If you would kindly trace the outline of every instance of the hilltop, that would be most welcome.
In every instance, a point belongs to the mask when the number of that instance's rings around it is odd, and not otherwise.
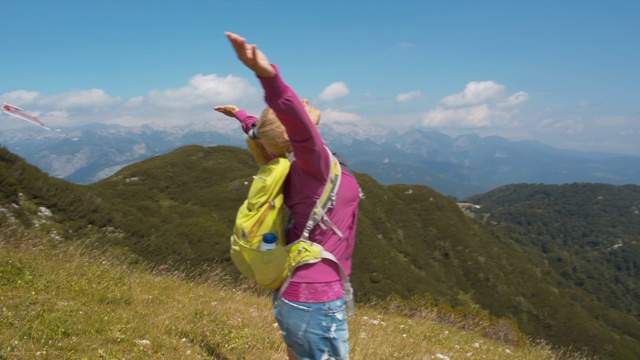
[[[543,338],[557,345],[589,350],[604,357],[633,358],[640,354],[638,321],[623,311],[610,308],[594,299],[589,290],[568,282],[536,252],[524,247],[502,229],[490,227],[464,214],[453,200],[425,186],[417,185],[381,185],[366,174],[355,173],[366,197],[362,202],[354,261],[353,280],[357,299],[361,304],[386,299],[392,294],[423,304],[485,310],[491,317],[511,319],[526,334],[535,338]],[[56,234],[65,238],[74,238],[93,229],[103,229],[110,234],[99,239],[100,243],[133,252],[141,262],[184,269],[195,276],[202,267],[216,264],[225,270],[229,269],[228,238],[235,211],[244,198],[255,167],[249,153],[238,148],[222,146],[217,147],[187,146],[170,153],[127,166],[112,176],[92,185],[82,186],[51,178],[5,150],[0,154],[0,180],[11,190],[3,193],[3,200],[43,206],[53,213]],[[22,216],[24,224],[30,225],[28,217]]]

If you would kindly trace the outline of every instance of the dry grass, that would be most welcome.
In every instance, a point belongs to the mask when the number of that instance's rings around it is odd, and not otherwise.
[[[271,311],[270,296],[247,284],[236,287],[222,274],[212,270],[207,278],[200,281],[189,281],[179,273],[130,265],[126,257],[111,251],[95,251],[79,243],[61,242],[28,232],[8,223],[0,227],[0,359],[285,359],[285,349]],[[535,359],[586,358],[571,353],[553,352],[548,346],[529,343],[515,347],[483,337],[477,331],[466,331],[418,316],[410,318],[374,304],[358,304],[356,316],[349,318],[351,337],[351,359]]]

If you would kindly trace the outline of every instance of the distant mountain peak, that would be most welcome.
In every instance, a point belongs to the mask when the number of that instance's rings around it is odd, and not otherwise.
[[[534,183],[557,184],[577,182],[604,182],[614,184],[640,184],[640,157],[562,150],[534,141],[513,141],[497,136],[482,137],[476,134],[466,134],[453,137],[433,130],[416,128],[390,130],[379,125],[369,124],[365,126],[356,122],[330,122],[320,124],[320,130],[326,143],[335,151],[340,153],[354,170],[369,174],[384,184],[410,183],[427,185],[445,194],[461,198],[490,190],[498,186],[513,183]],[[149,124],[129,127],[120,125],[88,124],[75,128],[63,128],[61,132],[46,132],[32,128],[12,129],[0,133],[0,143],[50,174],[83,184],[94,182],[128,164],[168,152],[181,146],[195,144],[206,146],[225,145],[245,147],[244,137],[237,122],[231,120],[182,125]]]

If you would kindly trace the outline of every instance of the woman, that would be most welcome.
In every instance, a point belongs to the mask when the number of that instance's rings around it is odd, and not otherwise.
[[[240,61],[255,73],[262,85],[267,106],[258,120],[232,105],[216,107],[216,110],[238,119],[246,133],[255,138],[256,133],[260,140],[248,140],[250,149],[261,166],[273,157],[293,155],[291,168],[284,185],[285,204],[290,211],[293,220],[289,234],[289,242],[297,240],[300,236],[312,210],[326,183],[331,164],[330,156],[316,127],[320,119],[320,111],[309,105],[307,100],[301,101],[293,90],[281,79],[278,67],[270,63],[265,55],[254,45],[248,44],[239,34],[225,33],[231,43]],[[304,265],[295,270],[290,283],[279,301],[274,301],[274,313],[288,348],[289,359],[347,359],[349,351],[347,317],[338,265],[331,261],[325,260],[315,264]],[[357,220],[360,189],[353,175],[343,169],[335,205],[327,213],[330,221],[339,231],[317,226],[311,231],[309,239],[321,245],[336,257],[346,272],[350,275]]]

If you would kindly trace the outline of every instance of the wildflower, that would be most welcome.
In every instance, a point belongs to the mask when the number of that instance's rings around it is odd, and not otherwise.
[[[137,344],[144,345],[150,345],[150,341],[148,340],[135,340],[133,341],[137,343]]]
[[[449,360],[451,359],[447,356],[440,354],[436,354],[436,358],[442,359],[445,360]]]

